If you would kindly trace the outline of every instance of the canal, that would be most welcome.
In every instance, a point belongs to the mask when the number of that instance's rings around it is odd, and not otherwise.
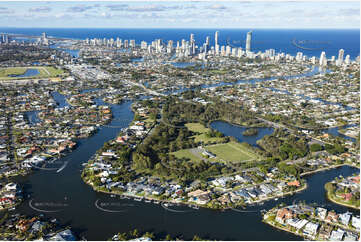
[[[25,194],[25,200],[13,213],[33,215],[40,215],[38,211],[33,208],[51,211],[42,213],[47,217],[55,217],[63,224],[70,225],[75,232],[89,240],[105,240],[119,232],[125,232],[135,228],[145,231],[151,231],[157,234],[177,236],[183,235],[183,239],[190,240],[196,234],[204,238],[220,240],[300,240],[301,238],[285,232],[277,230],[261,222],[261,215],[260,210],[270,208],[281,202],[291,204],[296,201],[315,202],[329,209],[334,209],[339,212],[351,210],[329,202],[325,197],[324,184],[339,175],[348,176],[359,170],[347,166],[307,176],[308,188],[300,193],[273,201],[266,202],[262,205],[251,206],[242,212],[228,210],[223,212],[204,209],[195,210],[187,207],[181,207],[182,212],[173,212],[166,210],[158,204],[140,202],[124,199],[93,191],[91,187],[85,184],[81,178],[82,164],[87,162],[94,154],[96,150],[100,149],[106,141],[115,138],[122,128],[127,127],[134,115],[130,108],[132,102],[128,101],[118,105],[110,105],[113,113],[113,121],[108,125],[101,127],[96,134],[89,138],[77,140],[78,145],[75,150],[57,161],[58,167],[64,167],[61,171],[55,170],[39,170],[25,177],[15,177],[14,181],[22,184]],[[66,106],[65,98],[54,92],[53,96],[61,108]],[[96,204],[109,204],[109,212],[98,209]],[[63,204],[63,207],[40,207],[44,204]],[[265,130],[265,134],[273,131]]]

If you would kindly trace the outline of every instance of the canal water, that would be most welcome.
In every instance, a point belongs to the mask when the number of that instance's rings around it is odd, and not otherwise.
[[[339,175],[348,176],[359,170],[349,167],[343,167],[307,176],[308,188],[302,192],[279,200],[266,202],[262,205],[251,206],[242,212],[228,210],[223,212],[204,209],[195,210],[187,207],[178,207],[184,212],[173,212],[166,210],[158,204],[140,202],[112,197],[108,194],[96,192],[82,181],[81,176],[82,164],[87,162],[105,142],[116,137],[120,130],[128,126],[134,115],[131,109],[131,101],[116,105],[110,105],[113,113],[113,121],[108,125],[103,126],[96,134],[87,139],[80,139],[75,150],[56,162],[64,168],[59,172],[52,170],[39,170],[25,177],[14,177],[14,181],[22,184],[25,192],[25,200],[13,213],[18,213],[32,215],[39,215],[40,211],[34,210],[34,204],[63,204],[59,212],[59,206],[52,208],[47,206],[48,212],[41,212],[47,217],[55,217],[63,224],[70,225],[75,232],[89,240],[105,240],[119,232],[125,232],[135,228],[145,231],[150,231],[160,235],[170,234],[174,236],[183,235],[183,239],[189,240],[196,234],[204,238],[220,240],[301,240],[297,236],[275,229],[261,222],[260,210],[270,208],[281,202],[288,204],[298,201],[315,202],[324,206],[329,209],[334,209],[339,212],[347,211],[348,209],[332,203],[325,198],[324,184]],[[54,92],[53,96],[60,106],[66,106],[65,98]],[[108,212],[97,208],[97,204],[103,204],[103,208],[109,207]],[[265,130],[259,133],[263,135],[272,130]],[[225,134],[227,131],[227,125],[225,125]],[[43,207],[35,207],[43,210]]]

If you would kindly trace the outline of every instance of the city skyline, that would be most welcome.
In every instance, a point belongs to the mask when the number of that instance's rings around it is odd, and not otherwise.
[[[196,2],[192,1],[178,2],[137,2],[94,2],[46,2],[42,1],[38,2],[29,1],[25,2],[10,2],[2,1],[0,9],[0,15],[1,27],[66,28],[82,28],[86,27],[97,28],[225,28],[241,28],[260,29],[264,28],[285,29],[321,29],[325,28],[338,29],[354,29],[360,27],[360,2],[294,2],[262,2],[258,1],[252,2],[218,2],[204,1]]]

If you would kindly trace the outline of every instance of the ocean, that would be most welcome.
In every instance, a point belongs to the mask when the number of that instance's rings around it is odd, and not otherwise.
[[[349,55],[353,59],[360,55],[360,29],[301,29],[254,29],[252,32],[252,43],[251,47],[253,52],[263,51],[267,49],[274,49],[278,52],[288,53],[295,56],[297,52],[301,52],[309,57],[315,56],[319,57],[322,51],[326,51],[327,59],[334,55],[337,59],[339,49],[345,49],[344,56]],[[246,35],[249,29],[120,29],[102,28],[103,29],[90,28],[0,28],[0,32],[33,35],[41,35],[42,32],[46,32],[48,36],[79,39],[94,38],[106,38],[135,39],[138,45],[143,40],[149,43],[156,39],[161,39],[165,42],[169,40],[173,40],[175,45],[177,41],[181,41],[182,39],[189,40],[191,32],[195,38],[196,43],[199,47],[205,42],[206,36],[210,36],[210,45],[214,46],[214,39],[215,31],[219,31],[219,41],[220,45],[225,45],[229,44],[233,47],[240,47],[245,48]]]

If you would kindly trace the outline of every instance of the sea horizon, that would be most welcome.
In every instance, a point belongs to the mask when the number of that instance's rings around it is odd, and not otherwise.
[[[208,35],[210,38],[210,45],[214,46],[214,33],[219,30],[219,44],[239,48],[245,48],[246,35],[248,31],[253,31],[252,44],[252,48],[254,52],[262,51],[263,52],[268,49],[274,49],[279,53],[283,52],[295,56],[297,52],[301,52],[310,57],[314,56],[319,57],[322,51],[325,51],[328,58],[332,56],[338,56],[339,49],[344,49],[345,55],[349,54],[351,59],[355,59],[360,53],[360,29],[295,29],[275,28],[271,29],[263,28],[195,28],[58,28],[54,27],[48,28],[42,27],[36,28],[0,27],[0,33],[17,34],[22,34],[32,36],[40,36],[44,31],[49,37],[62,38],[67,38],[77,40],[81,40],[97,38],[107,38],[134,39],[138,45],[142,40],[150,43],[158,38],[164,41],[174,40],[174,44],[182,39],[189,40],[191,32],[194,35],[197,46],[201,46]],[[296,42],[300,45],[298,47],[292,42]]]

